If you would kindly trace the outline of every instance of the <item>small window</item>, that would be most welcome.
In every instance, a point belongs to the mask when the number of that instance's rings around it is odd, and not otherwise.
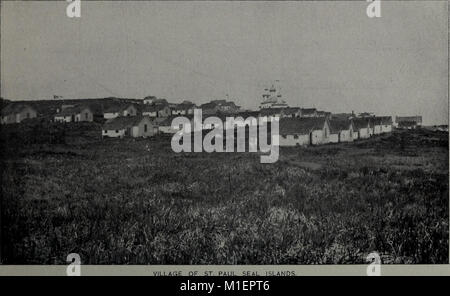
[[[147,124],[144,124],[144,132],[147,132]]]
[[[298,139],[298,135],[294,135],[294,139]]]
[[[89,116],[87,112],[85,114],[85,119],[88,120]]]
[[[114,132],[119,133],[119,131],[117,130]]]

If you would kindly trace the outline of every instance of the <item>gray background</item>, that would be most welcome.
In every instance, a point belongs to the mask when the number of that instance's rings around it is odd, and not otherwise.
[[[365,1],[311,2],[162,2],[81,1],[81,19],[71,19],[66,16],[66,1],[38,2],[1,2],[1,96],[11,100],[34,99],[51,99],[55,95],[61,95],[65,98],[85,98],[113,96],[135,98],[154,95],[177,102],[188,98],[199,104],[214,99],[224,99],[227,95],[245,108],[255,108],[259,105],[263,88],[276,79],[281,80],[282,92],[286,101],[292,106],[313,107],[333,112],[368,111],[383,115],[423,115],[424,124],[448,124],[448,10],[446,1],[382,1],[382,18],[367,18]]]

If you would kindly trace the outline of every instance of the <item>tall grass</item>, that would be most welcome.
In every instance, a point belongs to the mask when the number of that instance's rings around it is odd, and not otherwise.
[[[100,140],[88,145],[79,143],[25,146],[4,158],[2,180],[2,261],[7,264],[65,264],[65,257],[72,252],[80,253],[83,264],[307,264],[364,263],[366,255],[373,251],[381,252],[384,263],[448,263],[448,148],[440,144],[449,134],[432,134],[436,141],[422,142],[431,136],[417,131],[371,139],[366,142],[318,147],[281,149],[281,158],[276,164],[260,164],[258,155],[251,153],[172,153],[168,140]],[[418,156],[402,156],[399,149],[412,149],[413,146]],[[396,145],[400,136],[406,139],[406,144]],[[304,162],[317,163],[317,167],[305,166]],[[380,141],[386,142],[386,149],[378,145]]]

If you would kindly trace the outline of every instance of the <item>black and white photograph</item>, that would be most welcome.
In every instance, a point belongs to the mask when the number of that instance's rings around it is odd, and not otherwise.
[[[282,271],[267,271],[263,275],[297,275],[293,267],[300,265],[449,265],[449,10],[447,1],[103,1],[69,0],[65,1],[1,1],[1,106],[0,150],[1,174],[0,218],[1,222],[0,265],[67,265],[74,262],[82,265],[203,266],[284,266]],[[228,275],[242,275],[232,271]]]

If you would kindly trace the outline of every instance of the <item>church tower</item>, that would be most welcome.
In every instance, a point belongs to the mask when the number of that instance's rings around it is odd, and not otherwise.
[[[272,84],[270,88],[265,88],[262,96],[263,98],[262,103],[261,101],[259,109],[274,108],[284,108],[289,107],[287,103],[282,99],[281,91],[280,82],[279,80],[276,80],[274,84]]]

